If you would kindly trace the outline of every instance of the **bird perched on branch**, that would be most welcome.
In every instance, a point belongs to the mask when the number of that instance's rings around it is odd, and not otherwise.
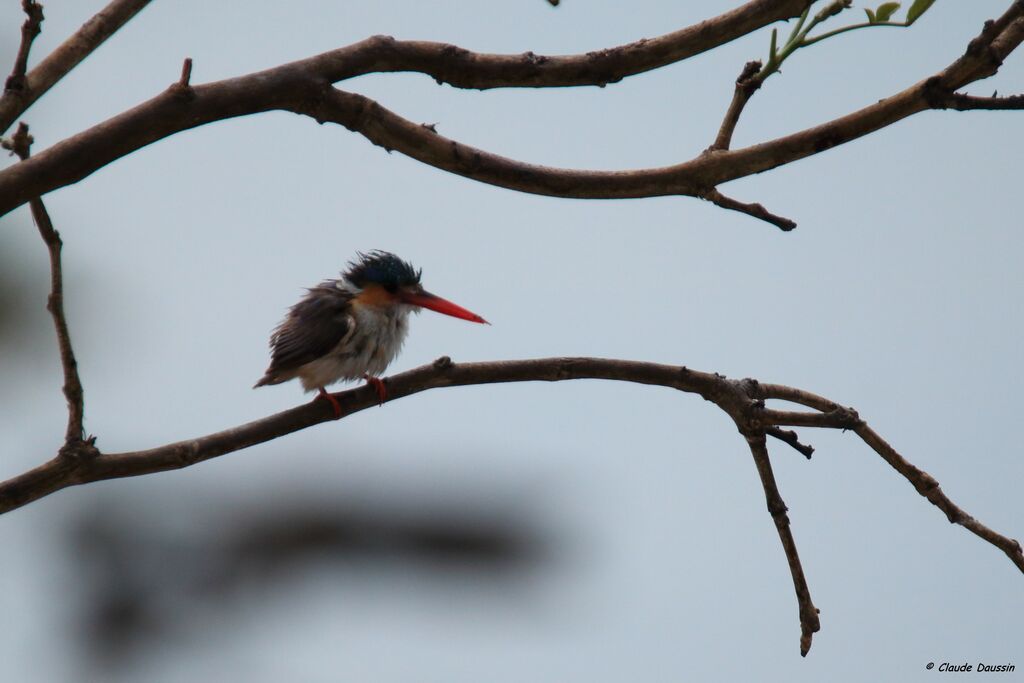
[[[288,314],[273,332],[270,341],[272,360],[264,375],[253,387],[275,384],[299,378],[305,391],[319,390],[319,395],[331,403],[337,416],[341,417],[341,408],[337,401],[324,387],[340,380],[366,379],[376,389],[381,405],[387,397],[386,388],[379,376],[398,354],[408,331],[408,315],[423,308],[477,323],[488,323],[483,318],[445,299],[425,291],[420,283],[421,272],[392,253],[372,251],[366,254],[359,253],[341,279],[324,281],[309,290],[305,297],[289,309]]]

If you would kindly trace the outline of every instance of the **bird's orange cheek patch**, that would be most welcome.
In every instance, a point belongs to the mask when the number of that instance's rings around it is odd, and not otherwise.
[[[389,293],[385,288],[378,285],[368,285],[353,299],[353,303],[361,305],[381,307],[393,305],[396,298],[393,294]]]

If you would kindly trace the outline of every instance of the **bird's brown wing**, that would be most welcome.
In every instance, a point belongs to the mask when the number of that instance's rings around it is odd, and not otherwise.
[[[307,363],[327,355],[354,331],[354,321],[350,314],[351,295],[339,289],[331,282],[326,282],[311,289],[303,299],[289,309],[287,316],[274,331],[271,337],[272,358],[270,366],[256,386],[279,383],[294,377],[294,372]]]

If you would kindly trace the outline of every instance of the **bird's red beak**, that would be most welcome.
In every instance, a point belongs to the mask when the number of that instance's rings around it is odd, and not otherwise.
[[[489,324],[484,318],[452,302],[431,293],[422,290],[417,292],[402,291],[399,295],[400,300],[404,303],[422,307],[444,314],[473,322]]]

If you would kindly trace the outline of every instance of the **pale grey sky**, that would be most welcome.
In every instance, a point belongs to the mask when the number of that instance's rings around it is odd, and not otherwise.
[[[407,369],[446,354],[457,361],[588,354],[662,362],[803,387],[852,406],[909,459],[936,477],[953,500],[1000,533],[1024,537],[1019,402],[1024,241],[1020,208],[1021,114],[1013,112],[927,112],[837,149],[722,189],[799,221],[792,234],[690,198],[590,202],[534,197],[473,183],[377,148],[344,129],[281,112],[223,122],[164,140],[46,198],[65,243],[67,307],[87,395],[87,428],[107,451],[150,447],[232,426],[308,400],[295,383],[251,391],[267,362],[267,334],[305,287],[336,274],[358,249],[388,248],[423,268],[425,285],[493,321],[485,328],[424,312],[392,370]],[[497,582],[405,569],[309,575],[289,590],[249,596],[235,613],[186,613],[184,632],[155,646],[116,680],[161,682],[214,679],[339,681],[925,680],[927,661],[1013,663],[1024,672],[1024,579],[1002,553],[955,526],[851,434],[801,432],[818,449],[812,461],[772,443],[773,461],[822,625],[806,660],[798,655],[799,624],[791,580],[747,447],[723,414],[698,398],[650,387],[582,382],[467,388],[426,393],[179,472],[66,490],[1,518],[0,658],[11,681],[70,681],[85,676],[74,640],[80,587],[65,531],[70,521],[110,499],[140,518],[210,526],[257,501],[319,496],[400,503],[406,511],[484,502],[543,529],[558,552],[527,576]],[[27,113],[38,150],[151,97],[177,78],[183,57],[194,58],[193,83],[250,73],[379,34],[446,41],[488,52],[576,53],[665,33],[726,10],[736,2],[528,2],[216,3],[154,2]],[[602,89],[459,91],[414,74],[368,76],[344,85],[460,141],[523,160],[558,166],[613,169],[671,164],[692,157],[711,142],[743,62],[766,55],[768,30],[709,53]],[[945,67],[1009,0],[945,1],[909,30],[859,31],[797,54],[751,101],[736,132],[737,147],[798,130],[876,101]],[[23,335],[4,341],[1,475],[12,476],[52,455],[65,422],[56,352],[45,311],[45,252],[24,208],[0,220],[0,250],[32,307]],[[104,3],[50,0],[34,56],[48,52]],[[1015,52],[997,77],[971,88],[978,95],[1024,91],[1024,58]],[[0,8],[4,65],[13,57],[21,15],[13,0]]]

